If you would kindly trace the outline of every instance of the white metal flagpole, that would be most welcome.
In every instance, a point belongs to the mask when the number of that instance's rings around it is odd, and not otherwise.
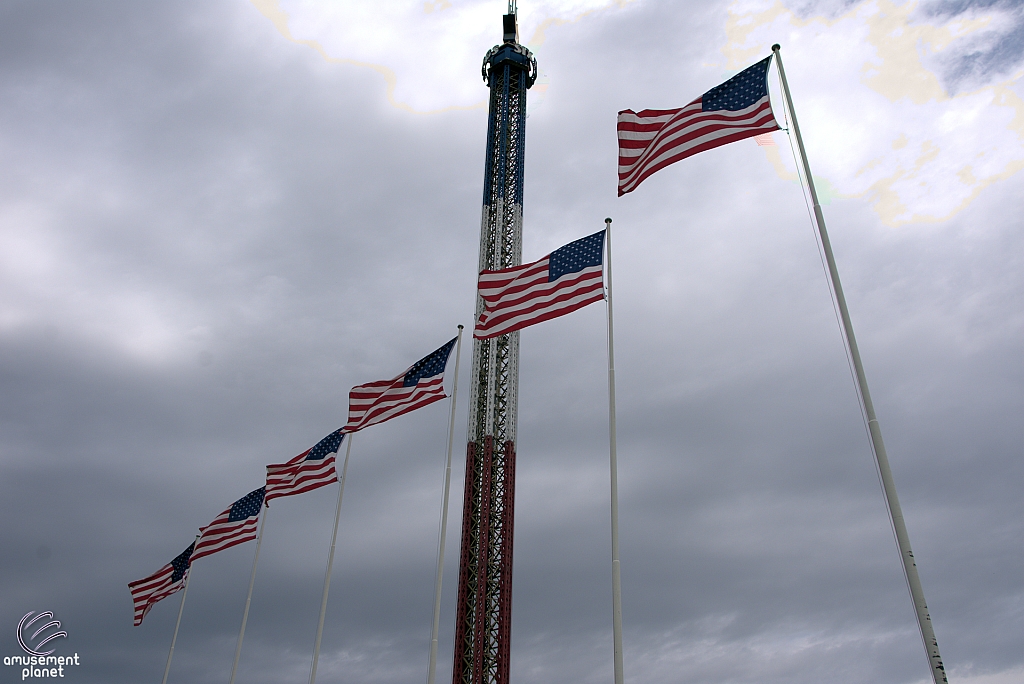
[[[176,623],[172,638],[170,649],[162,680],[162,684],[166,684],[168,677],[178,632],[182,615],[189,582],[191,575],[191,562],[189,564],[183,588],[183,592]],[[200,535],[196,535],[196,540],[198,540]]]
[[[456,362],[454,372],[447,445],[447,456],[444,483],[436,574],[433,616],[430,646],[427,684],[434,684],[435,680],[441,601],[442,578],[445,547],[451,473],[451,468],[459,367],[461,355],[461,342],[463,330],[463,326],[458,324],[458,332],[456,352]]]
[[[854,368],[863,410],[867,421],[873,450],[904,572],[914,605],[921,636],[927,653],[931,673],[935,684],[945,684],[947,680],[919,577],[878,422],[874,410],[846,302],[803,143],[781,57],[781,45],[776,44],[771,47],[776,58],[786,105],[791,116],[792,126],[813,205],[813,212],[825,257],[852,363]]]
[[[257,542],[245,606],[238,640],[229,682],[229,684],[234,684],[236,674],[241,652],[254,583],[259,555],[263,537],[264,524],[269,510],[269,508],[264,501],[264,508],[261,518]]]
[[[611,246],[612,219],[606,217],[606,242],[605,269],[607,284],[608,366],[609,404],[610,469],[612,565],[613,597],[613,644],[614,684],[624,684],[621,600],[621,585],[618,519],[617,450],[614,351],[612,285]]]
[[[347,441],[345,458],[339,486],[339,490],[334,527],[328,561],[322,598],[310,677],[310,684],[315,684],[318,661],[330,585],[334,555],[336,546],[336,540],[340,517],[340,512],[346,479],[353,434],[346,433]]]

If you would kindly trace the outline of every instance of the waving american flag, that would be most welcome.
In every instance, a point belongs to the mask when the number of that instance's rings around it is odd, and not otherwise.
[[[604,298],[603,279],[603,249],[605,234],[603,230],[568,244],[535,262],[499,270],[480,272],[477,290],[485,305],[474,330],[474,337],[480,339],[495,337],[564,315]]]
[[[187,577],[193,553],[196,544],[194,541],[188,548],[152,575],[128,584],[134,604],[134,625],[139,626],[146,615],[155,603],[173,594],[182,588]]]
[[[332,483],[338,480],[335,464],[336,455],[344,438],[344,433],[340,429],[333,432],[309,449],[283,464],[267,465],[267,475],[265,501],[268,502],[274,498],[304,493]]]
[[[373,382],[353,387],[350,393],[349,419],[343,430],[347,432],[353,432],[404,414],[444,398],[443,378],[446,364],[458,338],[453,338],[449,342],[414,364],[403,373],[392,379]]]
[[[779,129],[771,107],[767,84],[767,71],[772,57],[768,57],[712,89],[682,108],[666,110],[621,111],[618,116],[617,131],[619,143],[618,192],[620,196],[633,190],[645,179],[656,171],[694,154],[749,137]]]
[[[192,557],[192,561],[256,538],[257,521],[264,501],[266,487],[261,487],[238,500],[205,527],[200,529],[200,537],[197,541]]]

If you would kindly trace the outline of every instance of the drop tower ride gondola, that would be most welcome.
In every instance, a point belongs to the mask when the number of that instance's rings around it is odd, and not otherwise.
[[[514,332],[494,338],[474,341],[458,595],[452,684],[506,684],[509,680],[509,668],[518,380],[519,332]],[[503,42],[485,53],[481,74],[490,91],[478,270],[506,268],[521,264],[526,97],[537,76],[536,59],[518,42],[515,1],[503,18]],[[483,312],[483,301],[477,297],[476,316]]]

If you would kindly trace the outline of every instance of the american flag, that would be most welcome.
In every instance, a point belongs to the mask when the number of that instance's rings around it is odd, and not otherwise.
[[[261,487],[238,500],[205,527],[200,529],[200,537],[197,541],[192,557],[192,561],[256,538],[256,531],[259,514],[264,501],[266,487]]]
[[[345,434],[340,429],[331,433],[311,448],[285,463],[267,465],[267,475],[265,501],[268,502],[274,498],[304,493],[332,483],[338,479],[335,467],[335,458]]]
[[[349,433],[391,419],[444,398],[443,376],[448,358],[458,338],[454,338],[443,346],[414,364],[404,373],[390,380],[379,381],[353,387],[350,393],[349,419],[342,431]]]
[[[191,560],[196,544],[194,541],[189,547],[170,562],[151,576],[132,582],[128,586],[134,602],[134,625],[139,626],[153,605],[157,602],[181,589],[187,576]]]
[[[477,322],[473,337],[480,339],[491,338],[567,314],[589,304],[603,299],[603,250],[605,230],[596,233],[568,244],[535,262],[505,269],[481,272],[478,283],[478,291],[486,307]]]
[[[767,86],[767,70],[772,57],[768,57],[705,93],[683,108],[667,110],[644,110],[638,113],[631,110],[619,111],[617,129],[619,144],[619,196],[632,191],[651,174],[675,162],[703,151],[746,138],[779,129],[772,111]]]

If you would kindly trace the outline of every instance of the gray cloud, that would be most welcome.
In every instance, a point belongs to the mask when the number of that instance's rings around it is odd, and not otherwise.
[[[919,11],[923,18],[945,20],[973,19],[982,14],[997,16],[997,20],[978,32],[958,39],[947,54],[937,61],[948,91],[955,93],[969,90],[1011,77],[1024,60],[1024,13],[1018,3],[1005,0],[943,0],[924,4]]]

